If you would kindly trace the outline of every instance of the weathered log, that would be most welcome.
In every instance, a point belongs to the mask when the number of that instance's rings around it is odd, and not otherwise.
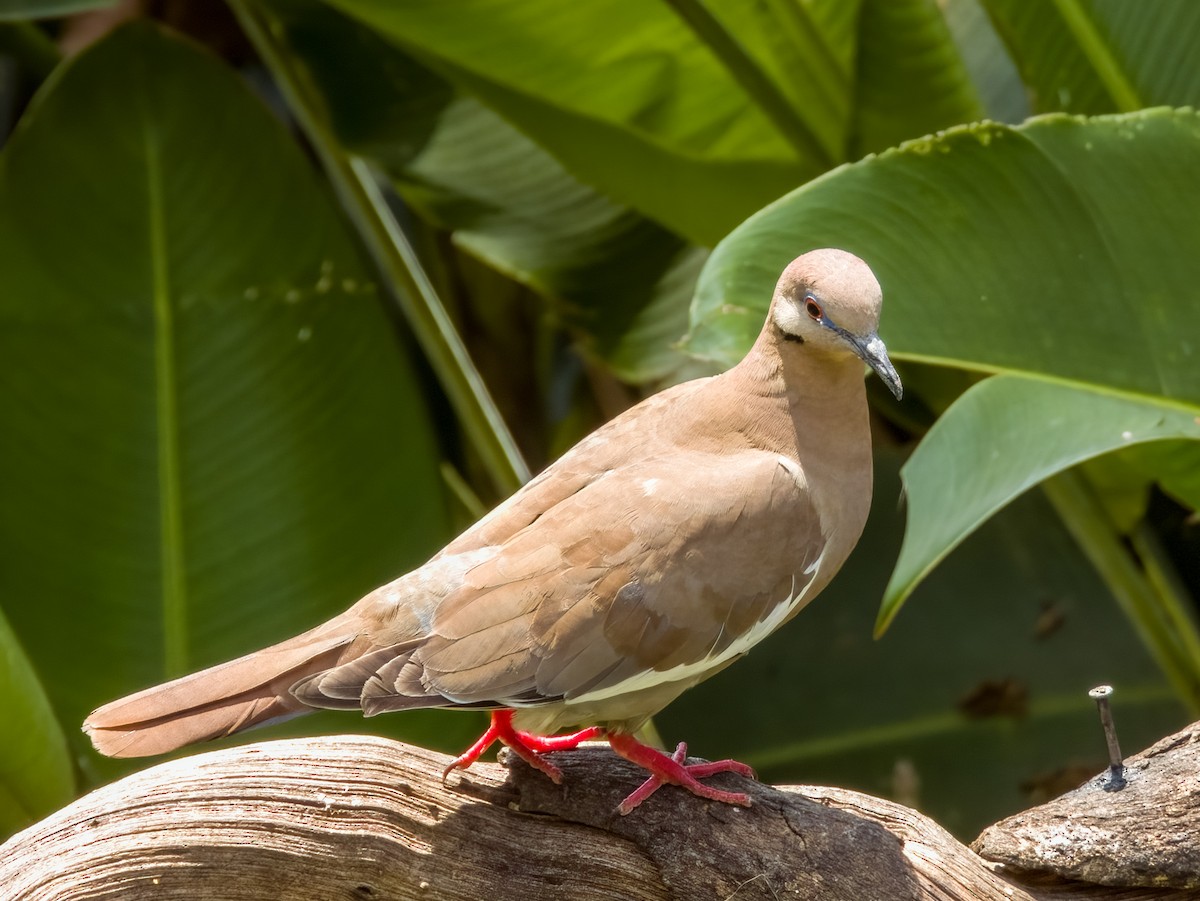
[[[1007,818],[984,831],[971,847],[982,856],[1028,874],[1048,874],[1110,886],[1165,886],[1200,889],[1200,723],[1195,723],[1125,761],[1123,787],[1115,787],[1107,771],[1055,800]]]
[[[777,789],[726,774],[713,782],[752,794],[749,810],[707,802],[668,786],[628,817],[617,817],[614,807],[642,778],[641,772],[599,745],[554,755],[565,774],[561,787],[524,765],[478,764],[446,787],[440,781],[447,757],[376,737],[342,736],[265,743],[217,751],[161,764],[92,792],[0,846],[0,885],[5,899],[230,899],[448,901],[467,899],[722,899],[936,899],[940,901],[1045,901],[1068,898],[1175,901],[1196,896],[1191,891],[1106,889],[1080,883],[1033,887],[999,873],[927,818],[896,804],[848,791],[802,787]]]

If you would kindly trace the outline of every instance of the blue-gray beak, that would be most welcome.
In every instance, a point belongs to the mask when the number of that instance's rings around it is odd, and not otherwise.
[[[875,372],[898,400],[902,398],[903,388],[898,375],[888,356],[885,345],[877,335],[871,333],[864,342],[856,340],[852,342],[857,353]]]

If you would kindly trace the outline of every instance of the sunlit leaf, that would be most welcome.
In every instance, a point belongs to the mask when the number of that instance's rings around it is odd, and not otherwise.
[[[908,139],[982,117],[982,107],[938,5],[922,2],[883,0],[865,0],[859,24],[853,134],[847,160],[859,159],[864,153],[880,151]]]
[[[0,448],[0,600],[70,732],[92,707],[131,690],[287,637],[318,622],[430,553],[447,537],[436,444],[428,410],[404,348],[337,211],[291,138],[231,70],[195,47],[142,23],[119,30],[57,73],[36,100],[0,163],[0,416],[5,437]]]
[[[1022,372],[1195,404],[1200,403],[1200,322],[1195,259],[1163,250],[1200,242],[1200,225],[1191,200],[1200,194],[1200,170],[1191,163],[1200,151],[1200,116],[1191,111],[1153,110],[1089,120],[1049,115],[1017,128],[986,124],[963,127],[839,169],[771,205],[739,227],[712,253],[694,302],[690,348],[727,364],[739,358],[758,330],[778,274],[791,258],[815,246],[839,246],[861,255],[879,276],[885,297],[881,332],[894,356],[987,371]]]

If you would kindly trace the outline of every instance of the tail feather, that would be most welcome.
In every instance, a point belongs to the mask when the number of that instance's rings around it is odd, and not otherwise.
[[[289,689],[303,678],[336,666],[357,632],[337,619],[293,639],[246,656],[106,704],[92,713],[82,726],[98,751],[110,757],[132,757],[160,754],[194,742],[225,736],[251,727],[303,713],[310,708],[292,695]]]
[[[412,650],[420,644],[421,638],[383,647],[346,661],[333,668],[308,676],[292,687],[292,694],[307,705],[314,707],[339,709],[360,708],[365,686],[375,679],[382,668],[389,666],[397,659],[406,660]]]

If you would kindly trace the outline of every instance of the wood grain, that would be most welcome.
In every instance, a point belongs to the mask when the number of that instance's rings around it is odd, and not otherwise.
[[[778,789],[726,774],[713,783],[751,793],[751,809],[714,804],[667,786],[627,818],[615,815],[616,803],[642,779],[642,773],[600,744],[554,755],[565,776],[560,787],[523,764],[479,764],[444,787],[440,775],[449,757],[375,737],[341,736],[272,742],[216,751],[161,764],[94,791],[0,845],[0,888],[13,901],[65,901],[69,899],[281,899],[285,901],[425,901],[583,899],[718,901],[764,899],[992,901],[1061,901],[1079,899],[1180,901],[1198,896],[1194,890],[1110,888],[1048,876],[1024,881],[979,857],[926,817],[895,803],[840,789],[801,786]]]
[[[1169,886],[1200,890],[1200,724],[1193,724],[1125,761],[1124,786],[1116,791],[1107,771],[1051,802],[1007,818],[984,831],[972,847],[983,856],[1015,869],[1114,886]]]

